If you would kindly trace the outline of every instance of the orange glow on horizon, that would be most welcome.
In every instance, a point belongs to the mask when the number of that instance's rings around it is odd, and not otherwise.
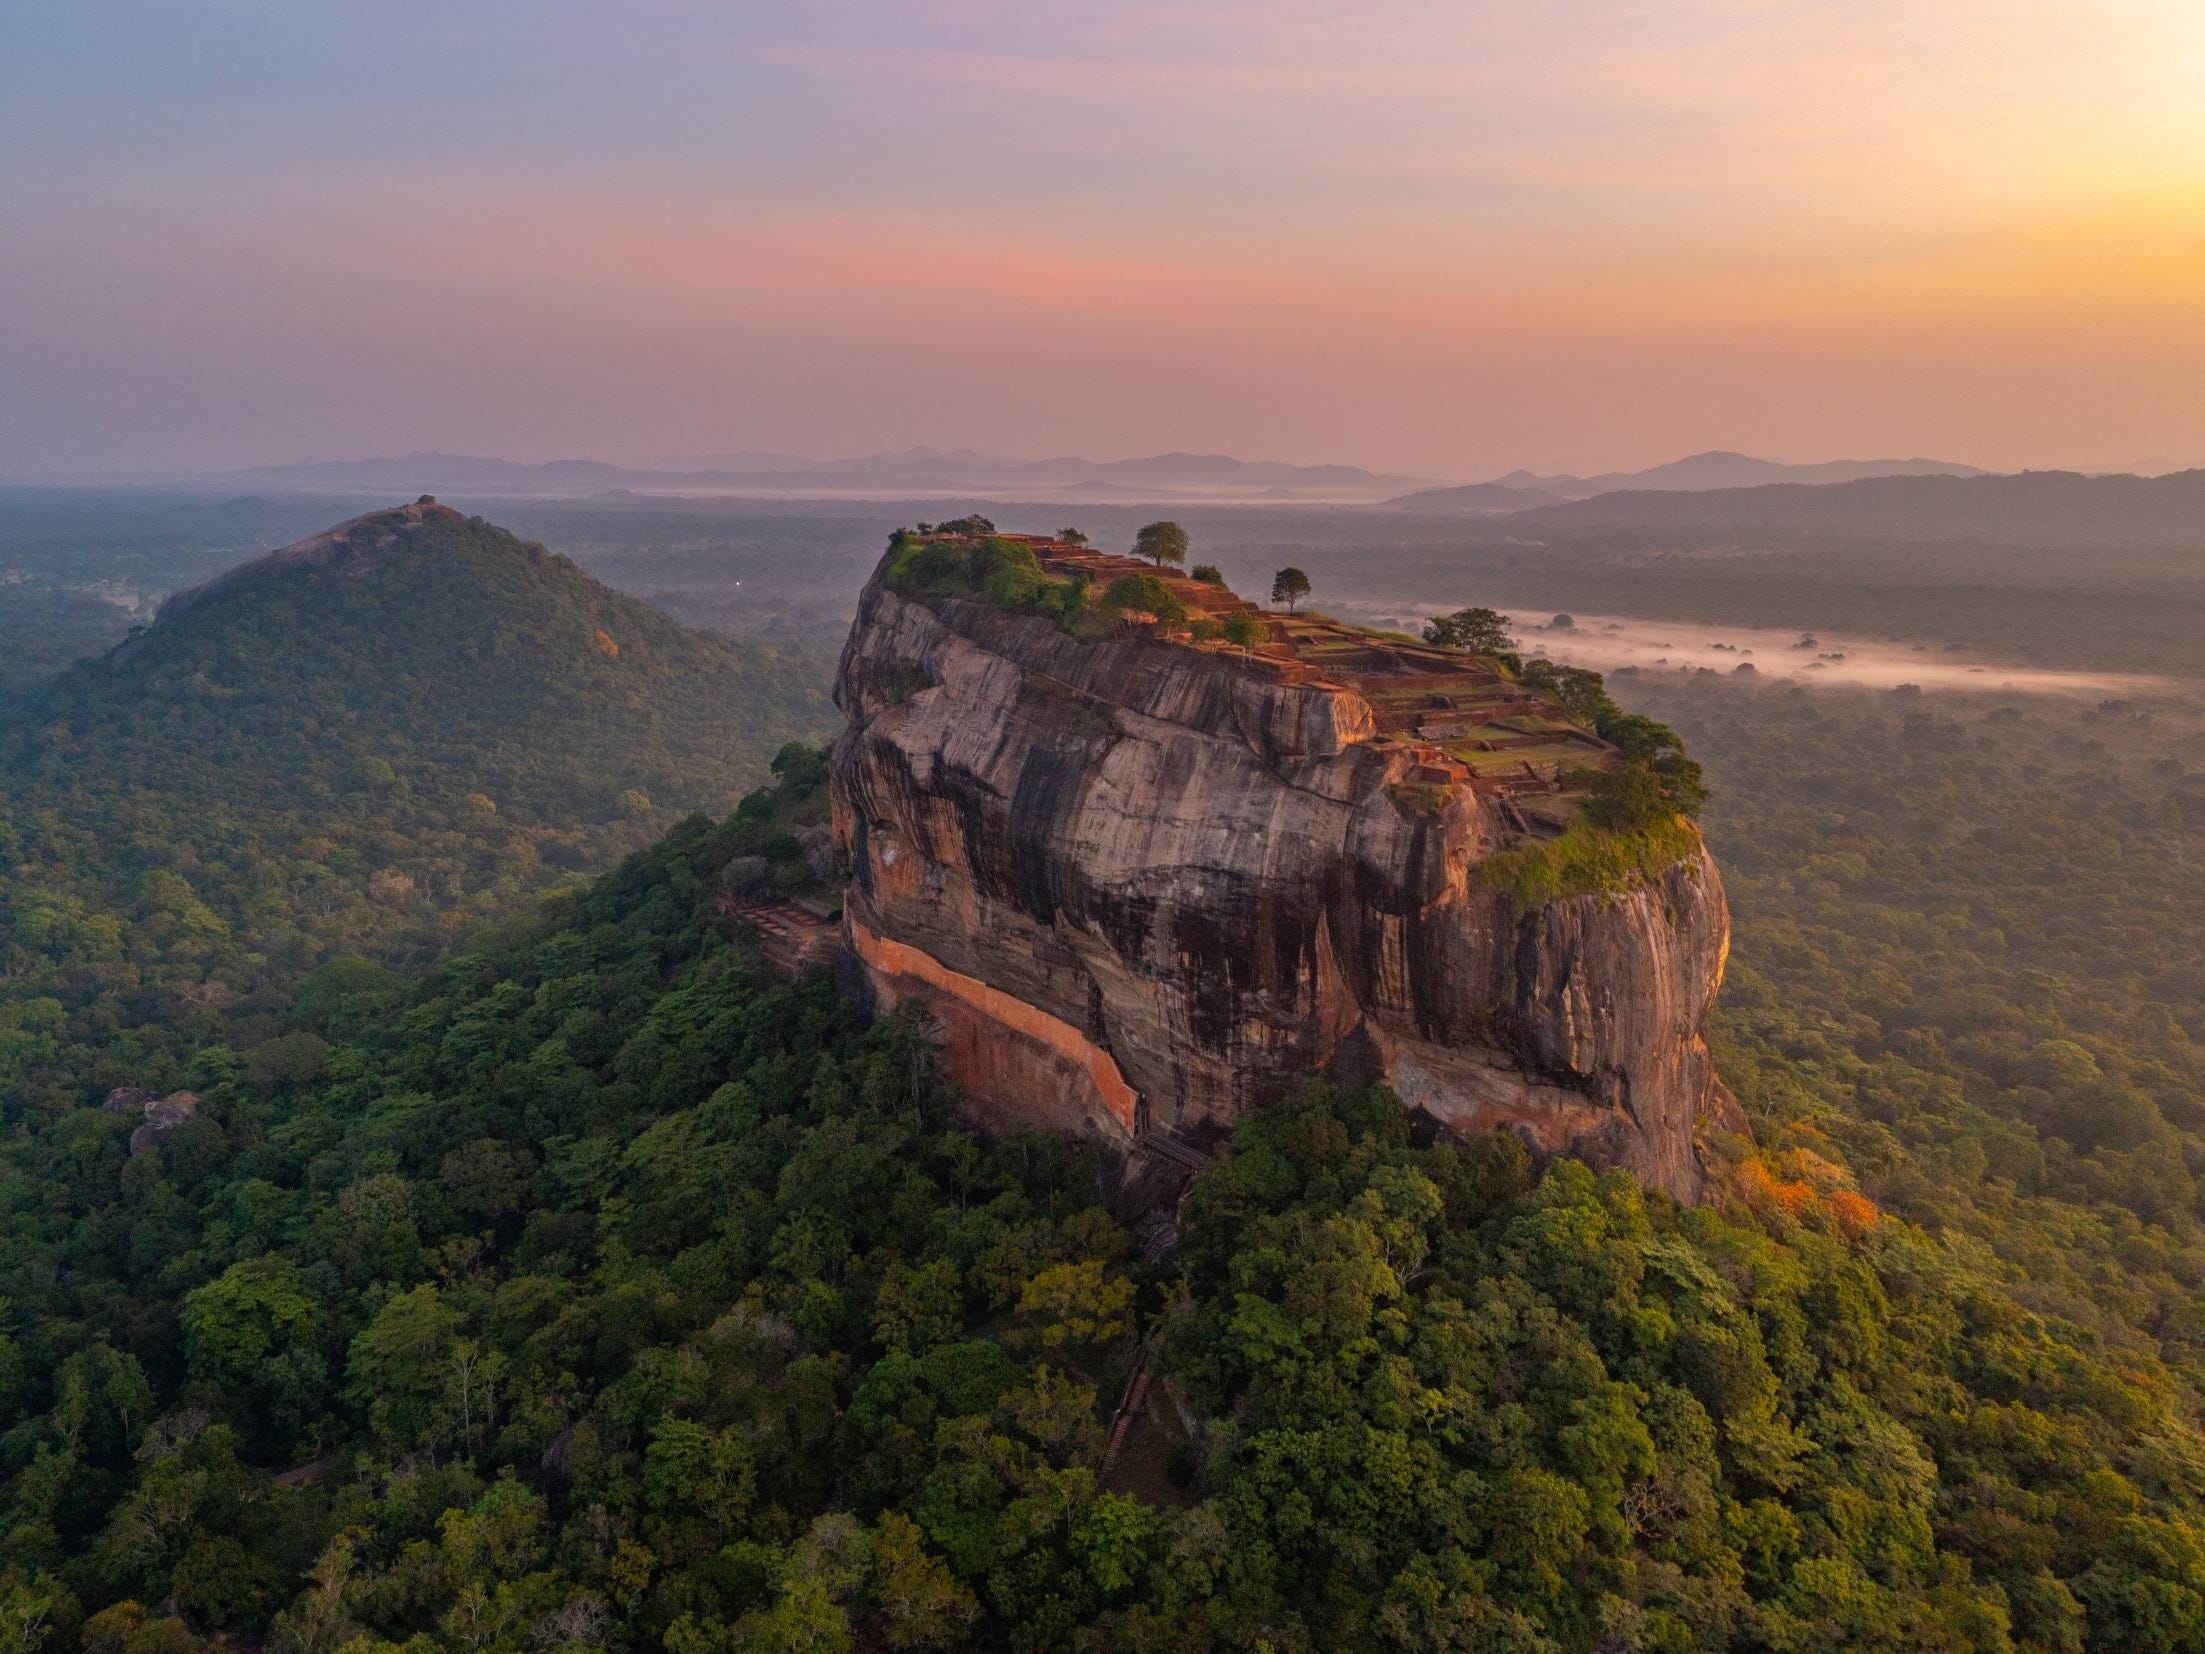
[[[1662,8],[1567,0],[1537,12],[1444,0],[1377,0],[1348,14],[1323,4],[969,7],[650,7],[645,31],[576,13],[511,42],[529,72],[495,88],[352,17],[302,8],[251,55],[214,13],[125,2],[140,26],[118,35],[54,12],[55,57],[0,65],[0,183],[10,204],[0,365],[26,392],[0,413],[0,466],[63,462],[89,450],[254,462],[271,448],[688,451],[717,446],[843,452],[923,441],[1018,451],[1229,449],[1466,479],[1507,469],[1643,465],[1695,447],[1780,448],[1798,458],[1902,449],[1992,465],[2205,460],[2205,5],[2196,0],[1687,0]],[[425,408],[391,364],[464,365],[471,393]],[[946,374],[987,394],[935,395]]]

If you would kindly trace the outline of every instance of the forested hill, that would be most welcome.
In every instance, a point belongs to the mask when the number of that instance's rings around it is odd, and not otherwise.
[[[351,520],[172,600],[155,624],[12,706],[0,733],[0,1035],[32,1018],[53,1041],[0,1060],[0,1083],[46,1096],[114,1083],[169,1084],[187,1053],[211,1040],[247,1046],[304,971],[339,950],[391,961],[428,954],[465,924],[558,880],[605,867],[691,809],[725,812],[784,743],[828,728],[822,665],[693,632],[532,543],[428,501]]]
[[[356,519],[170,599],[156,625],[57,679],[33,714],[31,736],[11,755],[16,768],[121,768],[128,785],[154,784],[186,802],[204,785],[281,804],[410,793],[450,800],[487,797],[499,812],[542,825],[643,810],[630,793],[672,810],[724,810],[762,775],[773,750],[819,722],[823,698],[768,654],[700,634],[589,577],[571,562],[489,524],[426,501]]]

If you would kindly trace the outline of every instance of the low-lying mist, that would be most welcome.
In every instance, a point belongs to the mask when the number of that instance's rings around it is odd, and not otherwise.
[[[2163,693],[2178,687],[2178,681],[2146,674],[2044,669],[1997,660],[1956,645],[1945,648],[1822,631],[1809,632],[1645,619],[1626,615],[1573,612],[1561,626],[1556,615],[1514,615],[1523,653],[1605,672],[1712,674],[1807,685],[1889,688],[1911,683],[1924,689],[2103,696]],[[1426,614],[1442,613],[1443,604],[1412,608],[1401,604],[1347,600],[1327,606],[1345,620],[1414,632]]]

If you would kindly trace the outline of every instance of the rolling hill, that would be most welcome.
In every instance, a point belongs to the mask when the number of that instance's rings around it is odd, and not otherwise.
[[[149,1048],[220,1037],[223,1016],[253,1016],[335,952],[413,958],[551,883],[610,864],[691,810],[721,813],[762,777],[782,744],[825,732],[824,665],[695,633],[532,543],[428,501],[351,520],[170,599],[154,624],[13,703],[0,730],[0,1026],[11,1003],[48,996],[86,1026],[145,1025]],[[75,1084],[96,1077],[58,1060]]]
[[[773,657],[689,630],[640,601],[599,584],[569,561],[475,518],[426,502],[357,518],[170,597],[153,626],[60,677],[33,708],[38,733],[15,755],[18,766],[95,757],[157,783],[181,784],[184,770],[218,764],[226,796],[284,803],[305,787],[323,798],[354,798],[362,770],[390,766],[400,793],[422,800],[487,794],[502,815],[549,827],[636,811],[624,795],[640,790],[656,809],[725,809],[759,778],[780,742],[811,730],[823,710],[818,693],[792,682]]]

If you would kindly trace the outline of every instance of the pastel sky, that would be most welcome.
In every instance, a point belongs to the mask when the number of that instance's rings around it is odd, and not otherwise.
[[[1471,478],[1507,469],[1632,467],[1715,445],[1794,459],[1925,454],[1997,466],[2205,464],[2205,0],[939,0],[10,0],[0,11],[0,477],[215,467],[415,449],[639,461],[754,448],[828,456],[924,443],[1106,458],[1179,447]]]

